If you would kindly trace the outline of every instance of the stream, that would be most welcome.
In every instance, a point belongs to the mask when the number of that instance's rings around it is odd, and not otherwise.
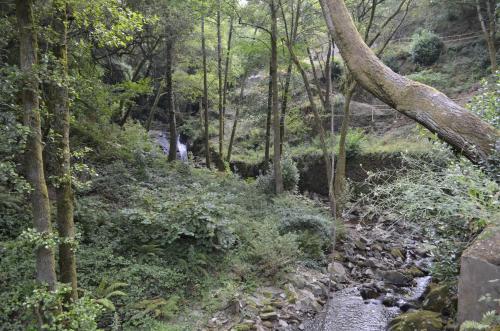
[[[427,292],[432,279],[427,275],[432,261],[422,246],[421,238],[414,234],[406,232],[403,225],[386,224],[378,222],[370,223],[346,222],[346,228],[348,234],[339,247],[339,253],[336,259],[335,266],[330,268],[332,275],[338,274],[342,275],[337,280],[337,285],[330,294],[329,298],[322,311],[310,319],[303,322],[298,330],[317,331],[386,331],[391,320],[398,315],[411,309],[416,309]]]

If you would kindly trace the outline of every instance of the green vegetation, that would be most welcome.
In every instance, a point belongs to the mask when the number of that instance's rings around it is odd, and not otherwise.
[[[456,2],[323,0],[346,10],[335,15],[337,28],[350,26],[349,10],[363,39],[392,69],[411,79],[443,90],[461,101],[463,93],[472,100],[459,117],[441,108],[454,122],[429,125],[426,116],[414,116],[423,127],[392,113],[399,101],[382,104],[373,97],[388,94],[356,81],[350,55],[337,36],[334,44],[318,2],[307,0],[300,1],[54,0],[1,0],[0,4],[0,331],[37,330],[49,331],[136,330],[179,331],[205,329],[272,330],[292,324],[296,327],[323,307],[331,291],[375,281],[375,262],[358,254],[347,257],[354,248],[368,257],[367,245],[378,238],[361,238],[357,230],[367,224],[386,229],[389,221],[415,234],[435,259],[431,272],[434,279],[451,284],[456,280],[460,254],[478,233],[499,218],[498,154],[479,143],[470,148],[480,156],[470,162],[437,139],[452,131],[461,139],[447,139],[457,150],[468,152],[460,143],[492,141],[499,127],[499,73],[488,76],[496,65],[490,38],[457,40],[446,36],[463,34],[456,24],[469,31],[470,9],[456,8]],[[387,241],[377,252],[394,266],[410,255]],[[350,177],[340,191],[330,185],[332,163]],[[399,319],[397,329],[423,315],[441,325],[441,315],[423,311]],[[425,93],[404,103],[411,108],[430,98]],[[485,0],[480,1],[484,8],[473,8],[474,17],[488,14]],[[487,314],[484,321],[464,327],[492,325],[493,317]],[[443,9],[438,22],[426,12]],[[380,88],[387,77],[369,77]],[[473,131],[464,117],[482,129]],[[413,266],[413,276],[426,273]],[[424,125],[439,134],[431,136]],[[441,118],[428,110],[432,120]],[[337,46],[344,52],[340,60]]]

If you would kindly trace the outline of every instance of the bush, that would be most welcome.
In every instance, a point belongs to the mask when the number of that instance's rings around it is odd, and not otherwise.
[[[248,245],[250,246],[247,255],[248,259],[252,264],[258,273],[266,277],[276,277],[290,266],[294,264],[300,256],[300,251],[296,234],[288,233],[281,235],[275,226],[272,225],[267,219],[263,223],[254,228],[254,240]]]
[[[441,40],[439,36],[427,30],[422,30],[421,32],[413,36],[412,49],[412,58],[415,63],[421,65],[428,66],[434,64],[439,58],[444,48],[444,44]]]
[[[281,160],[282,169],[283,185],[285,191],[296,192],[300,176],[298,169],[294,160],[290,156],[286,156]],[[256,182],[257,187],[264,192],[270,194],[275,191],[274,169],[272,168],[267,174],[259,176]]]
[[[434,255],[436,260],[433,266],[433,276],[440,280],[446,280],[453,279],[458,274],[458,259],[462,251],[466,246],[473,235],[484,227],[488,223],[498,219],[499,207],[497,199],[500,190],[498,184],[492,181],[476,167],[465,160],[456,161],[450,150],[437,143],[435,149],[441,150],[441,161],[437,163],[426,155],[418,158],[404,155],[404,162],[408,167],[394,176],[396,180],[378,185],[373,185],[368,195],[363,197],[369,214],[383,215],[387,219],[398,220],[412,231],[418,232],[435,245]],[[445,165],[441,165],[444,159]]]
[[[363,130],[361,129],[351,129],[353,130],[349,130],[346,139],[346,157],[349,158],[354,157],[360,154],[361,154],[363,144],[366,140],[366,136]]]

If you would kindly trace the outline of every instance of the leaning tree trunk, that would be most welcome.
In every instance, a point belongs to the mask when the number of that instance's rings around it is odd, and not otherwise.
[[[208,103],[208,93],[207,70],[207,66],[205,32],[205,18],[206,17],[202,16],[201,21],[201,34],[202,54],[203,76],[203,95],[204,117],[204,129],[205,147],[206,165],[209,170],[211,166],[210,163],[210,154],[209,131]]]
[[[413,119],[428,129],[463,154],[473,162],[478,163],[487,162],[495,149],[498,139],[498,132],[490,125],[454,102],[442,93],[431,87],[411,80],[395,73],[383,63],[363,41],[358,33],[346,6],[343,0],[320,0],[328,27],[334,37],[348,67],[359,84],[378,98],[401,113]]]
[[[32,188],[31,201],[35,232],[42,236],[52,234],[52,229],[50,215],[50,206],[47,187],[45,179],[42,152],[42,145],[41,124],[39,108],[39,97],[38,76],[34,67],[37,65],[37,42],[32,9],[32,0],[16,0],[16,12],[19,35],[20,67],[24,77],[21,95],[23,110],[23,123],[30,131],[27,138],[25,158],[26,168],[26,177]],[[54,290],[56,285],[55,261],[53,248],[49,246],[38,246],[36,250],[36,278],[38,282],[48,285],[50,290]]]
[[[152,106],[149,112],[145,127],[146,131],[149,131],[151,128],[152,121],[155,115],[156,109],[158,105],[164,86],[164,80],[162,77],[162,79],[159,86]]]
[[[272,87],[272,101],[273,127],[274,144],[273,167],[274,171],[275,193],[279,194],[283,192],[283,181],[281,164],[280,141],[280,116],[278,96],[278,76],[277,72],[278,68],[277,49],[277,40],[278,36],[277,25],[277,8],[275,0],[272,0],[270,4],[271,16],[271,65]]]
[[[175,161],[177,154],[177,134],[176,125],[175,110],[173,96],[172,70],[173,68],[173,41],[168,41],[166,47],[166,76],[165,74],[166,86],[167,109],[169,120],[169,148],[168,161]]]
[[[59,258],[60,282],[71,285],[71,292],[68,298],[74,301],[78,300],[76,262],[75,253],[71,243],[75,238],[75,229],[73,215],[73,195],[71,175],[69,135],[70,127],[70,116],[68,100],[67,77],[68,66],[67,59],[67,7],[60,8],[56,6],[56,16],[53,21],[53,26],[54,30],[57,34],[55,44],[53,48],[57,63],[61,70],[63,82],[62,84],[52,83],[50,87],[51,93],[51,97],[52,113],[54,117],[54,136],[56,148],[56,175],[58,178],[58,185],[56,186],[57,206],[57,221],[59,236],[63,239],[59,246]]]

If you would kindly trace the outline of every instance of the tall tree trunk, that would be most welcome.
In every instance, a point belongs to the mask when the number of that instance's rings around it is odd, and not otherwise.
[[[397,74],[381,62],[373,52],[362,40],[343,0],[320,0],[329,30],[334,37],[346,63],[358,83],[364,88],[388,105],[421,124],[475,163],[487,162],[495,149],[498,138],[498,133],[493,127],[474,114],[461,107],[440,92],[426,85],[418,83]]]
[[[204,117],[204,127],[205,147],[206,165],[209,170],[211,166],[210,161],[210,153],[209,130],[208,103],[208,93],[207,70],[207,64],[205,38],[205,18],[206,17],[202,16],[201,21],[201,34],[202,54],[203,76],[203,95]]]
[[[278,77],[277,40],[278,36],[277,25],[277,6],[275,2],[277,0],[271,0],[270,6],[271,14],[271,66],[272,88],[272,103],[273,123],[274,145],[273,167],[274,171],[275,189],[275,193],[279,194],[283,192],[283,181],[281,164],[280,141],[280,116],[278,96]]]
[[[228,149],[226,160],[228,162],[230,162],[232,150],[233,145],[239,117],[240,108],[241,108],[243,104],[244,92],[245,87],[247,78],[247,74],[245,73],[241,82],[240,92],[238,105],[237,105],[235,113],[235,116],[232,128]]]
[[[218,149],[221,160],[223,159],[223,152],[224,130],[223,102],[222,99],[223,90],[222,69],[222,51],[221,28],[221,0],[217,0],[217,15],[216,19],[217,29],[217,63],[218,85],[218,101],[219,123],[219,149]]]
[[[58,185],[56,186],[57,204],[57,223],[59,234],[62,240],[59,246],[59,259],[60,281],[71,286],[71,291],[69,299],[74,301],[78,300],[76,261],[75,254],[70,241],[75,240],[75,229],[73,215],[73,194],[71,176],[70,153],[69,137],[70,131],[70,114],[68,101],[67,76],[68,67],[67,56],[67,8],[55,7],[56,16],[53,21],[53,29],[57,34],[55,43],[53,47],[54,54],[58,62],[63,82],[62,84],[52,83],[50,87],[51,91],[50,95],[52,100],[49,104],[53,106],[52,113],[54,117],[55,149],[57,163],[56,168],[56,175],[58,179]]]
[[[151,127],[152,121],[154,117],[160,98],[161,97],[165,82],[164,78],[162,78],[156,94],[155,97],[153,104],[151,108],[147,119],[145,129],[146,127],[146,131],[149,131]]]
[[[225,115],[226,108],[227,102],[227,94],[229,85],[228,78],[231,62],[231,48],[233,29],[234,28],[233,21],[233,17],[232,19],[231,17],[228,37],[226,54],[224,70],[223,94],[223,98],[222,111],[224,117]]]
[[[280,153],[283,154],[283,146],[285,138],[285,128],[286,112],[289,95],[290,84],[292,72],[293,65],[293,61],[290,59],[288,64],[283,91],[281,107],[280,128]]]
[[[272,67],[270,63],[269,70],[268,95],[267,102],[266,125],[265,140],[265,144],[264,167],[264,171],[269,171],[270,153],[270,147],[271,131],[272,111],[272,107],[273,87],[272,82],[273,80],[271,70]]]
[[[478,17],[488,48],[490,59],[491,69],[492,73],[495,73],[497,69],[496,50],[496,20],[495,1],[485,0],[486,11],[487,13],[488,23],[483,15],[480,0],[476,0],[476,8]]]
[[[32,188],[31,201],[34,225],[35,231],[41,235],[52,234],[52,229],[50,215],[50,206],[47,187],[45,179],[42,153],[41,126],[39,106],[39,95],[38,76],[34,67],[37,65],[37,46],[36,31],[33,16],[31,0],[16,0],[16,14],[19,33],[20,67],[24,77],[21,96],[22,100],[24,125],[30,130],[26,143],[25,161],[26,165],[26,177]],[[38,246],[36,250],[36,281],[47,285],[50,290],[54,290],[56,285],[55,261],[53,248],[49,246]]]
[[[335,171],[334,188],[334,193],[336,197],[343,197],[345,191],[346,175],[346,142],[350,121],[350,104],[357,84],[349,80],[348,86],[345,92],[345,98],[343,110],[343,116],[342,125],[340,130],[339,147],[337,162]],[[342,212],[343,203],[345,199],[338,199],[337,204],[338,212]]]
[[[310,51],[309,47],[307,47],[307,51],[312,70],[314,80],[314,84],[315,84],[318,91],[318,95],[319,95],[322,106],[326,109],[325,105],[325,101],[324,96],[322,92],[320,83],[312,55],[311,51]]]
[[[174,101],[173,90],[172,75],[173,65],[173,41],[167,41],[166,50],[166,55],[167,59],[166,66],[166,74],[165,78],[166,82],[166,87],[167,109],[169,120],[169,148],[168,161],[175,161],[177,154],[177,137],[176,122]]]

